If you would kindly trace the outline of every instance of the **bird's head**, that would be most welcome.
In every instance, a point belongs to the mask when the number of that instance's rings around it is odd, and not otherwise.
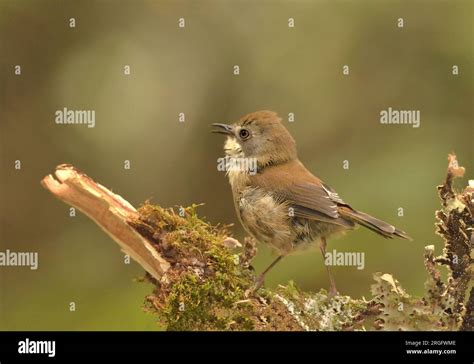
[[[270,111],[259,111],[245,115],[236,122],[232,124],[225,124],[215,123],[213,132],[227,135],[227,139],[224,146],[224,150],[228,156],[236,158],[255,158],[260,167],[282,163],[297,158],[296,145],[294,140],[288,131],[281,122],[281,118],[274,112]]]

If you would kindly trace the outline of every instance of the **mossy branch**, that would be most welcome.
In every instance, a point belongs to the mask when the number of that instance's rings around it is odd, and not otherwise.
[[[160,321],[170,330],[460,330],[472,330],[474,305],[473,288],[465,305],[465,298],[472,281],[472,262],[473,190],[470,186],[458,195],[452,188],[453,179],[464,174],[457,164],[455,156],[451,156],[446,181],[439,189],[444,209],[436,213],[438,233],[446,240],[442,257],[434,257],[434,246],[426,247],[425,264],[428,274],[426,297],[416,298],[406,293],[395,278],[389,274],[375,273],[371,300],[357,299],[340,295],[330,298],[325,290],[315,293],[302,292],[291,283],[273,290],[261,289],[253,294],[249,294],[256,278],[250,262],[257,252],[255,242],[247,237],[242,245],[231,237],[227,226],[213,226],[197,217],[197,204],[177,211],[146,203],[137,210],[126,201],[97,183],[70,165],[61,165],[56,168],[55,177],[50,175],[43,179],[42,185],[63,201],[79,209],[92,219],[118,243],[122,249],[141,265],[147,273],[145,279],[153,284],[153,292],[145,298],[145,309],[155,313]],[[437,267],[445,265],[449,271],[447,282],[443,282]]]

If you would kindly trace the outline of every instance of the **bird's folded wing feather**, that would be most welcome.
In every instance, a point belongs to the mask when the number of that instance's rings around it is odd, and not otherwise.
[[[327,222],[348,227],[354,226],[352,222],[341,217],[338,212],[338,204],[345,204],[336,193],[322,183],[318,178],[314,176],[298,161],[294,160],[280,165],[265,168],[264,172],[250,177],[252,185],[266,190],[279,200],[288,204],[288,206],[293,208],[294,216],[299,217]]]
[[[390,224],[362,212],[355,210],[342,200],[336,192],[311,174],[298,160],[294,160],[283,164],[266,168],[263,173],[250,177],[252,185],[265,189],[275,197],[294,209],[294,216],[311,220],[321,221],[342,226],[346,228],[353,228],[355,222],[387,238],[399,237],[412,240],[406,233]]]

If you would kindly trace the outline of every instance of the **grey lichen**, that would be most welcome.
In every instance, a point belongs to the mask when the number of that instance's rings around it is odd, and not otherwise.
[[[353,326],[355,322],[368,308],[368,303],[363,300],[355,300],[348,296],[338,295],[330,298],[324,289],[317,293],[306,293],[298,290],[291,281],[287,286],[280,286],[276,296],[287,308],[291,314],[304,330],[309,331],[335,331],[344,330],[349,328],[356,330]]]

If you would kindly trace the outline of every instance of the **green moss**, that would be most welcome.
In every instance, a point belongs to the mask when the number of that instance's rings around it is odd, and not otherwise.
[[[153,309],[166,324],[169,330],[206,330],[253,329],[253,324],[249,317],[252,313],[252,305],[241,304],[236,308],[235,303],[246,299],[245,293],[253,284],[253,273],[239,264],[240,256],[224,246],[223,242],[228,233],[225,226],[213,226],[198,218],[196,212],[197,204],[180,210],[179,216],[173,209],[166,209],[146,203],[138,210],[142,218],[134,223],[135,227],[144,235],[153,241],[158,251],[173,264],[167,273],[168,283],[158,283],[153,295],[148,298],[148,309]]]
[[[216,273],[216,279],[202,282],[197,276],[191,273],[187,273],[182,276],[174,285],[166,300],[165,307],[161,313],[167,321],[169,330],[185,330],[191,327],[197,330],[208,329],[216,329],[221,330],[228,329],[231,321],[231,316],[227,313],[232,307],[232,305],[239,297],[238,291],[228,291],[225,286],[229,284],[228,280],[220,275]],[[231,292],[229,295],[225,292]]]

